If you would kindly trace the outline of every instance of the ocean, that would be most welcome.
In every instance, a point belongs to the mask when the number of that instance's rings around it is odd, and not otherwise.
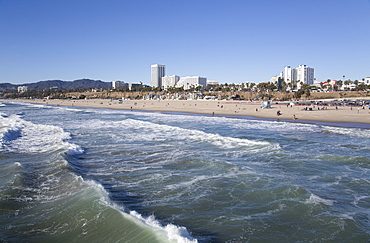
[[[89,108],[50,106],[2,101],[0,105],[0,131],[1,137],[0,170],[0,242],[7,242],[192,242],[370,242],[370,126],[348,127],[326,124],[282,121],[174,113],[146,112]]]

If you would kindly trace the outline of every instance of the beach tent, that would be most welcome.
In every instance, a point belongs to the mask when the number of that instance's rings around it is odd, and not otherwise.
[[[267,108],[271,108],[271,101],[263,101],[260,108],[262,109]]]

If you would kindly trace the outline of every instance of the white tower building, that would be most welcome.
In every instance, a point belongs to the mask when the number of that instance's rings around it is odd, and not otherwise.
[[[285,68],[284,66],[283,77],[284,81],[288,84],[292,82],[292,81],[296,81],[297,79],[297,70],[293,68],[289,67],[291,66],[286,66]]]
[[[298,83],[302,82],[305,84],[312,85],[314,82],[314,69],[312,68],[310,68],[305,65],[299,65],[299,67],[297,69],[297,79]]]
[[[165,75],[165,65],[155,64],[153,65],[151,65],[151,86],[154,87],[162,87],[162,77],[166,76]]]
[[[298,88],[298,89],[301,88],[301,83],[307,84],[309,85],[313,85],[314,81],[314,68],[307,67],[306,65],[299,65],[298,67],[294,69],[289,66],[284,67],[283,76],[284,81],[289,85],[293,82],[294,86]]]

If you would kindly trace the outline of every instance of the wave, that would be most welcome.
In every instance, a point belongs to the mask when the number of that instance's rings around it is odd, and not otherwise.
[[[151,143],[152,142],[160,144],[165,147],[187,145],[192,146],[196,146],[196,144],[202,144],[202,146],[213,146],[217,149],[221,149],[230,156],[237,157],[243,156],[249,154],[253,154],[269,152],[279,150],[280,148],[279,144],[261,140],[253,140],[246,138],[240,138],[222,135],[194,129],[188,129],[172,125],[158,124],[153,122],[127,118],[123,115],[122,120],[116,121],[106,121],[99,119],[82,120],[84,121],[73,124],[73,129],[82,130],[87,128],[89,133],[97,131],[98,130],[104,134],[104,137],[112,139],[116,143],[122,143],[126,144],[130,143],[134,146],[141,144],[145,142]],[[94,127],[95,131],[91,131],[88,127]],[[111,133],[111,132],[113,128],[117,132]],[[105,133],[102,131],[108,131]]]
[[[132,225],[137,225],[134,227],[139,227],[141,232],[149,231],[151,236],[156,238],[160,242],[172,242],[174,241],[180,243],[194,243],[199,242],[192,237],[185,227],[177,226],[173,224],[169,224],[163,225],[152,215],[148,217],[143,216],[134,210],[126,212],[125,208],[123,208],[110,201],[109,197],[109,193],[105,190],[103,186],[92,180],[88,180],[84,182],[90,187],[94,188],[96,192],[101,198],[99,201],[104,205],[111,208],[121,215],[122,215],[123,219],[130,221]],[[131,236],[131,239],[139,237],[141,233],[137,231],[137,236]],[[125,235],[119,236],[123,238],[128,237]],[[105,211],[104,209],[102,212],[97,212],[100,214]]]
[[[170,241],[174,240],[179,243],[194,243],[198,242],[197,240],[191,237],[191,236],[185,227],[180,227],[172,224],[168,224],[165,226],[162,225],[156,220],[154,216],[150,216],[146,218],[145,218],[141,215],[135,211],[131,211],[130,214],[131,215],[145,223],[145,224],[158,229],[165,231],[167,234],[167,236]]]
[[[311,194],[309,198],[305,201],[305,204],[315,204],[315,205],[319,204],[323,204],[327,206],[332,206],[334,202],[334,200],[325,199],[318,196],[314,194]]]
[[[352,137],[366,138],[370,138],[370,130],[368,129],[352,128],[334,127],[327,126],[323,126],[320,132],[324,133],[328,133],[335,134],[344,135]]]
[[[348,135],[354,137],[359,137],[370,138],[370,130],[361,128],[351,128],[323,125],[303,123],[282,122],[276,121],[258,120],[240,119],[236,122],[232,119],[225,117],[214,117],[186,115],[181,115],[182,120],[189,120],[189,122],[201,122],[205,121],[212,126],[216,126],[221,123],[225,126],[237,129],[244,129],[263,130],[267,131],[290,132],[309,132],[330,133],[335,134]],[[167,121],[178,121],[178,116],[168,116],[167,114],[151,113],[143,113],[140,115],[145,116],[152,118],[163,118]]]
[[[201,131],[196,130],[177,127],[167,125],[157,124],[150,122],[136,120],[130,119],[126,119],[126,120],[119,122],[128,129],[133,129],[142,131],[143,136],[138,139],[143,139],[149,141],[157,140],[157,141],[169,139],[182,140],[180,141],[205,142],[226,149],[247,147],[248,148],[255,146],[259,146],[266,147],[266,146],[278,148],[278,145],[274,144],[264,141],[255,141],[247,139],[235,138],[231,137],[227,137],[217,134],[208,133]],[[134,137],[130,139],[137,139]]]
[[[68,141],[71,137],[70,133],[66,132],[61,128],[56,126],[36,124],[23,119],[18,115],[12,115],[8,117],[3,117],[0,121],[0,133],[2,149],[6,151],[25,153],[33,153],[50,152],[58,150],[64,150],[68,154],[79,154],[83,153],[83,149],[80,146],[66,142],[67,139]]]
[[[72,174],[70,169],[65,170],[67,161],[60,155],[64,153],[70,156],[81,154],[85,151],[78,145],[67,142],[71,137],[70,133],[66,132],[61,128],[56,126],[36,124],[23,119],[18,115],[12,115],[8,117],[4,115],[0,120],[0,127],[1,147],[3,151],[29,155],[30,161],[15,162],[8,168],[9,174],[3,184],[6,188],[1,187],[2,191],[7,190],[7,194],[20,205],[27,205],[28,211],[37,222],[29,224],[39,229],[44,222],[49,222],[51,226],[55,224],[54,219],[48,216],[51,212],[57,214],[56,209],[64,211],[67,215],[60,218],[61,222],[65,222],[61,228],[57,225],[43,229],[51,235],[56,234],[65,239],[78,228],[90,227],[89,231],[93,229],[94,222],[100,222],[100,218],[106,214],[107,210],[98,207],[99,211],[88,210],[92,217],[90,221],[85,218],[80,219],[86,221],[82,226],[78,221],[74,227],[69,221],[69,214],[83,206],[83,208],[95,207],[97,202],[115,211],[113,219],[123,214],[122,220],[129,221],[125,227],[134,228],[136,232],[139,223],[139,230],[136,235],[127,234],[123,232],[119,228],[122,222],[115,226],[118,230],[111,233],[113,239],[157,239],[149,242],[197,242],[197,240],[191,237],[185,227],[169,224],[163,225],[152,216],[147,218],[134,211],[127,212],[110,201],[107,191],[99,184],[89,180],[85,181],[82,177]],[[27,235],[27,230],[22,228],[22,223],[15,219],[11,219],[9,228],[20,228],[21,232],[18,240]],[[109,224],[108,229],[116,222],[109,220],[103,224]],[[51,153],[54,155],[44,157],[39,153]],[[86,235],[86,239],[93,235],[92,231]],[[85,236],[81,234],[77,235],[83,240]],[[34,231],[36,241],[39,236]],[[77,211],[76,217],[82,213]],[[68,226],[70,228],[62,228]]]

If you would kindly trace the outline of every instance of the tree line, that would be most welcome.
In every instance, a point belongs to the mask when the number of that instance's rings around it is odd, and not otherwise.
[[[165,90],[159,87],[138,86],[131,90],[127,87],[120,87],[116,89],[108,88],[90,88],[68,89],[45,89],[41,90],[35,89],[23,92],[11,91],[4,91],[2,94],[4,98],[43,98],[47,97],[56,99],[75,98],[85,98],[82,94],[78,97],[70,97],[70,93],[81,93],[92,92],[105,93],[114,92],[137,93],[139,92],[144,93],[148,93],[152,92],[156,93],[160,92],[175,93],[209,92],[254,92],[260,93],[262,95],[267,92],[271,92],[290,93],[295,99],[299,99],[302,97],[309,99],[311,95],[311,92],[324,91],[341,91],[343,85],[348,86],[353,83],[356,86],[352,88],[344,88],[344,91],[363,91],[370,90],[370,85],[367,85],[363,82],[346,80],[346,81],[337,80],[334,86],[329,78],[325,83],[321,82],[320,87],[307,85],[301,82],[293,82],[287,83],[284,81],[280,82],[274,81],[275,82],[251,83],[229,84],[227,83],[223,84],[207,85],[206,87],[198,86],[194,86],[189,89],[185,90],[181,87],[170,87]],[[140,95],[132,96],[136,98],[140,98]],[[300,89],[296,89],[299,85]]]

